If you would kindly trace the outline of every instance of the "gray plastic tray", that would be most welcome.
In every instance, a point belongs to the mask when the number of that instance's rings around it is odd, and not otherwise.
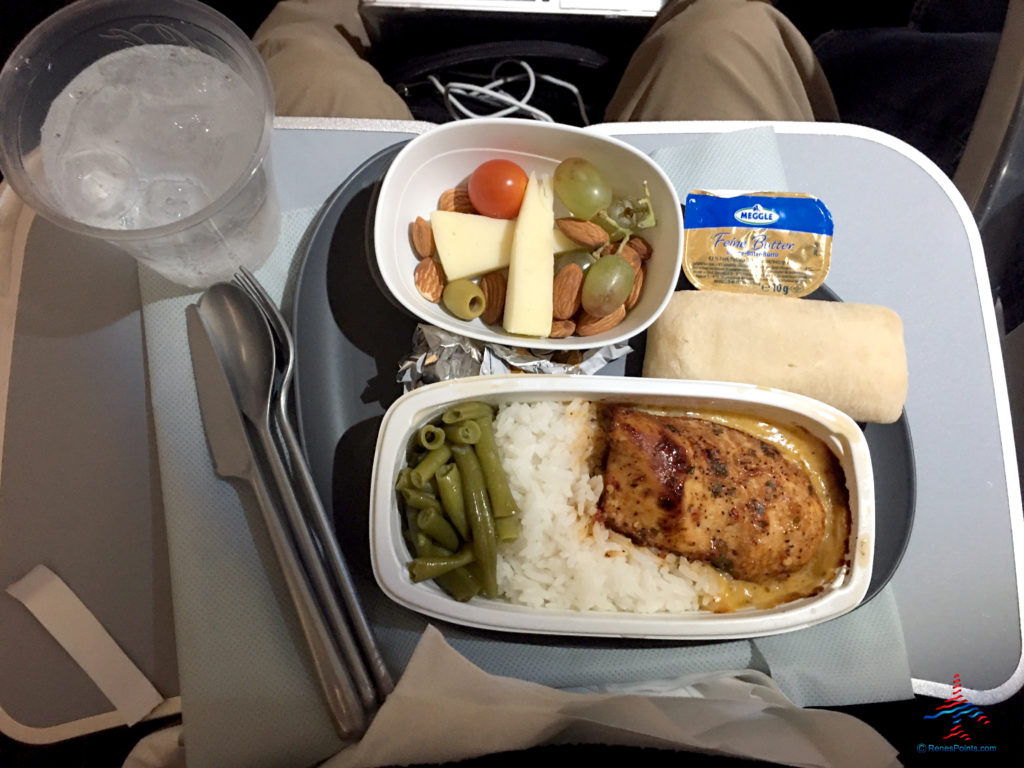
[[[377,625],[423,629],[428,620],[387,600],[373,582],[370,570],[366,511],[369,505],[370,471],[380,417],[402,390],[396,379],[399,360],[408,354],[417,318],[396,305],[377,278],[372,241],[374,201],[377,186],[401,145],[396,145],[373,156],[340,185],[322,210],[311,228],[297,284],[292,311],[297,350],[296,386],[300,431],[313,474],[323,499],[329,500],[339,538],[355,572],[362,575],[361,592]],[[865,432],[873,454],[877,495],[877,544],[875,564],[867,600],[872,597],[893,577],[909,539],[914,517],[915,471],[907,415],[892,425],[866,425]],[[623,668],[623,649],[644,650],[653,657],[631,656],[627,666],[640,671],[658,663],[654,656],[678,647],[693,647],[702,643],[676,641],[660,643],[623,641],[587,642],[589,663],[599,667]],[[482,641],[510,648],[524,640],[485,630],[441,627],[453,642]],[[545,664],[536,654],[546,651],[555,656],[564,648],[581,647],[573,638],[535,637],[525,640],[535,644],[532,665]],[[605,369],[602,374],[636,375],[642,362],[643,334],[630,341],[634,351],[624,360]],[[813,298],[836,301],[833,292],[822,287]]]

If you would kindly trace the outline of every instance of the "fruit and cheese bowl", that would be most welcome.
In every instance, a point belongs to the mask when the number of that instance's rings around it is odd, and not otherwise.
[[[622,342],[646,329],[665,307],[674,290],[681,264],[682,218],[679,197],[667,176],[648,156],[624,142],[570,126],[519,119],[483,118],[443,124],[412,140],[396,156],[381,185],[375,211],[374,246],[380,277],[396,302],[424,322],[487,343],[542,350],[584,349]]]

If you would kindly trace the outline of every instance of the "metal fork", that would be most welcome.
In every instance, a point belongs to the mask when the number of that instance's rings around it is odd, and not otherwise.
[[[394,684],[374,637],[361,605],[352,579],[314,482],[292,423],[289,410],[292,378],[294,373],[295,355],[293,338],[283,315],[257,278],[246,267],[240,267],[232,281],[245,291],[264,314],[276,339],[282,363],[278,395],[275,399],[276,420],[284,442],[284,446],[307,511],[310,524],[325,553],[325,560],[340,592],[381,702],[393,690]]]

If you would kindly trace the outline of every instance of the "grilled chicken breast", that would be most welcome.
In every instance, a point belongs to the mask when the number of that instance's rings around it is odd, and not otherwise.
[[[601,414],[608,444],[599,517],[605,525],[641,544],[673,552],[691,559],[705,561],[741,580],[760,582],[794,572],[812,559],[824,536],[825,512],[804,469],[769,444],[736,429],[695,418],[660,416],[621,405],[603,406]]]

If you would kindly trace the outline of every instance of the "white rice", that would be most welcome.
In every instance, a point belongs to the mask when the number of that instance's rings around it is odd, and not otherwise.
[[[495,422],[495,433],[512,491],[521,511],[521,536],[517,541],[501,546],[498,559],[498,586],[505,599],[521,605],[583,611],[624,611],[641,613],[698,611],[702,597],[711,597],[722,588],[721,577],[711,569],[676,556],[660,554],[634,544],[593,519],[603,487],[602,476],[590,473],[591,459],[602,443],[595,404],[578,400],[570,403],[548,402],[518,403],[501,407]]]

